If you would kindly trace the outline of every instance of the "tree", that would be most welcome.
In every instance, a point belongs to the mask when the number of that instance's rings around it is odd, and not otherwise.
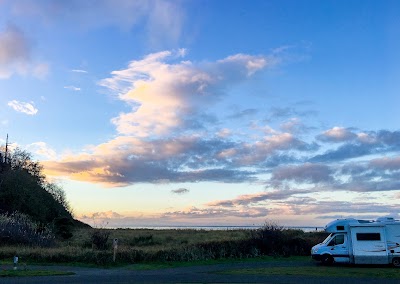
[[[17,211],[29,215],[35,221],[43,223],[51,223],[57,218],[68,218],[73,220],[70,207],[68,203],[64,192],[60,186],[47,182],[43,171],[43,167],[37,161],[33,161],[30,153],[16,148],[10,155],[11,159],[11,168],[0,173],[0,213],[11,213]]]
[[[58,202],[59,204],[63,206],[66,211],[68,211],[72,216],[73,214],[72,209],[66,197],[65,191],[64,191],[60,185],[53,183],[46,183],[45,182],[44,187],[46,190],[48,192],[53,196],[54,200]]]
[[[23,170],[27,171],[30,175],[36,179],[39,185],[43,185],[45,182],[45,176],[43,173],[43,166],[39,164],[38,160],[33,162],[31,153],[30,153],[19,148],[16,148],[15,150],[11,152],[11,169],[16,170]]]

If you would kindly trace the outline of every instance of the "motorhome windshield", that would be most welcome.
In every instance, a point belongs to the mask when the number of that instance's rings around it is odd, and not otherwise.
[[[332,234],[331,234],[321,243],[326,244],[331,238]]]

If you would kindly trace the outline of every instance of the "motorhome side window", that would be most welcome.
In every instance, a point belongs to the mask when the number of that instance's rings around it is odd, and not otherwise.
[[[339,245],[344,243],[344,235],[337,235],[329,242],[328,246],[332,246]]]
[[[381,239],[380,233],[357,233],[356,236],[357,240],[360,241],[380,241]]]

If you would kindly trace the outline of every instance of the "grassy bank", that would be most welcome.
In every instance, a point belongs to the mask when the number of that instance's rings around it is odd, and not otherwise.
[[[311,246],[321,241],[327,234],[318,232],[306,233],[300,230],[287,230],[280,228],[271,227],[260,230],[223,230],[219,231],[197,230],[169,230],[127,229],[104,230],[86,229],[80,229],[74,232],[74,236],[66,241],[57,241],[53,247],[13,246],[2,246],[0,250],[0,260],[11,259],[16,253],[22,262],[51,263],[79,263],[99,265],[118,265],[136,263],[186,261],[195,261],[225,259],[240,259],[258,257],[264,255],[309,255]],[[118,238],[118,248],[116,252],[116,263],[113,262],[113,253],[112,242],[114,238]],[[93,236],[100,237],[101,243]]]

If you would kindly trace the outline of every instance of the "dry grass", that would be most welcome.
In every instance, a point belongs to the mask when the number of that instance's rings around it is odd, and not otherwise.
[[[118,237],[117,264],[125,264],[141,262],[186,261],[193,261],[228,258],[247,258],[270,254],[279,254],[279,250],[270,252],[265,244],[274,241],[262,239],[265,234],[249,230],[194,230],[190,229],[178,230],[124,229],[106,230],[109,235],[109,239],[104,249],[100,250],[93,246],[91,239],[94,229],[80,229],[74,232],[74,236],[67,241],[59,241],[51,248],[23,246],[2,246],[0,252],[0,259],[10,259],[17,253],[21,261],[45,263],[80,263],[100,265],[115,265],[112,261],[113,255],[112,240]],[[291,250],[290,245],[292,240],[302,239],[305,244],[301,251],[309,253],[308,247],[323,239],[324,235],[319,236],[315,233],[305,233],[301,231],[283,230],[278,237],[284,236],[288,244],[280,242],[281,246],[287,246],[284,251]]]

